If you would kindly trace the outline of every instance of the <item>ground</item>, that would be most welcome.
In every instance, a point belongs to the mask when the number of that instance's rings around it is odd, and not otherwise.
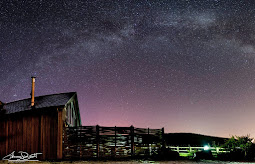
[[[200,164],[204,164],[208,163],[215,164],[239,164],[243,163],[247,164],[251,163],[255,164],[255,162],[232,162],[214,161],[209,160],[193,161],[186,160],[180,161],[147,161],[139,160],[137,161],[72,161],[54,162],[43,161],[33,162],[28,162],[31,164],[39,163],[42,164],[70,164],[68,163],[77,164],[113,164],[111,163],[118,164],[153,164],[153,163],[158,164],[196,164],[194,163]],[[0,164],[6,164],[9,162],[5,161],[0,161]],[[16,161],[15,163],[17,163]]]

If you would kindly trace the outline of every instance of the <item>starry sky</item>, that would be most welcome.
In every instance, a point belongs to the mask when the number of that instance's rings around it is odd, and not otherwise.
[[[0,101],[9,102],[30,97],[31,87],[31,76],[37,76],[35,96],[58,93],[76,91],[78,95],[80,111],[83,125],[120,126],[128,126],[132,125],[136,127],[165,128],[165,132],[189,132],[224,137],[249,134],[255,138],[254,118],[255,113],[255,2],[251,0],[138,0],[62,0],[10,0],[0,2]]]

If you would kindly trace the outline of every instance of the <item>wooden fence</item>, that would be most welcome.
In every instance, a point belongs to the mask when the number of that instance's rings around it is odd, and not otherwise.
[[[100,158],[119,158],[139,156],[149,156],[157,153],[164,144],[163,134],[164,136],[164,129],[154,129],[136,128],[132,126],[128,127],[113,127],[91,126],[82,126],[78,127],[68,127],[64,129],[63,142],[63,155],[64,159],[77,159]]]
[[[170,149],[170,150],[178,152],[180,156],[187,157],[192,156],[190,157],[194,157],[194,153],[200,152],[205,150],[205,147],[199,147],[185,146],[187,147],[183,146],[166,146],[166,148]],[[219,147],[209,147],[208,145],[207,150],[211,151],[212,155],[215,157],[217,157],[218,154],[226,153],[230,153],[230,151],[225,148]]]

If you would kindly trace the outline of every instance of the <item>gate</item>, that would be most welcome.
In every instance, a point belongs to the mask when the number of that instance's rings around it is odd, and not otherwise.
[[[100,158],[120,158],[150,156],[158,153],[164,143],[163,137],[164,129],[156,129],[134,128],[133,126],[127,127],[116,127],[88,126],[81,126],[77,127],[67,127],[64,129],[63,142],[63,155],[64,159],[77,159]]]

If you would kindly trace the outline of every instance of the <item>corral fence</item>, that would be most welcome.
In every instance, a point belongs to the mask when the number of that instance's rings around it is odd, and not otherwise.
[[[161,148],[164,143],[164,128],[160,129],[136,128],[132,126],[128,127],[116,127],[88,126],[80,126],[78,127],[67,127],[64,129],[63,142],[63,155],[64,159],[71,159],[75,158],[77,159],[100,158],[114,158],[137,157],[150,156],[159,152]]]

